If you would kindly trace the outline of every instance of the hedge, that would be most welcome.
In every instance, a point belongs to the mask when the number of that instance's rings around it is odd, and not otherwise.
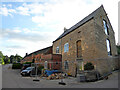
[[[38,69],[38,73],[41,74],[42,69],[44,69],[44,66],[40,66],[36,69]]]
[[[13,63],[12,68],[13,69],[21,69],[22,65],[19,63]]]
[[[24,62],[26,63],[22,63],[25,64],[32,64],[32,62]]]

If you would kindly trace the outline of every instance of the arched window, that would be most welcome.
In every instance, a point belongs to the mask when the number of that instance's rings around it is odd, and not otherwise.
[[[68,52],[69,50],[69,44],[67,42],[64,46],[64,52]]]
[[[107,22],[104,20],[103,19],[103,23],[106,36],[107,35],[109,35]]]
[[[107,51],[109,56],[112,55],[111,51],[111,47],[110,40],[108,39],[106,39]]]
[[[59,46],[57,46],[56,51],[56,53],[59,53]]]

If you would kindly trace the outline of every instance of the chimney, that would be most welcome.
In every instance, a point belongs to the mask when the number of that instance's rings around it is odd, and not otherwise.
[[[29,53],[26,53],[26,57],[28,54]]]
[[[68,31],[67,30],[65,26],[64,28],[64,32]]]

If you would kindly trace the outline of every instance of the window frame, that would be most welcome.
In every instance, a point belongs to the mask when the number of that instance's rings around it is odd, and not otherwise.
[[[104,31],[106,35],[109,35],[109,32],[108,27],[109,27],[106,20],[104,19],[103,18],[103,23]]]
[[[69,50],[69,43],[65,43],[64,46],[64,52],[68,52]]]
[[[58,65],[58,61],[56,61],[56,65]]]
[[[56,49],[56,53],[59,53],[59,46],[57,46]]]
[[[64,69],[67,70],[69,69],[69,63],[66,59],[64,62]]]
[[[111,56],[112,54],[111,48],[111,44],[109,39],[106,39],[106,44],[108,56]]]

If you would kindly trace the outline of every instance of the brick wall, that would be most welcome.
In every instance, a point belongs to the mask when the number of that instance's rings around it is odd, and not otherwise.
[[[44,66],[44,62],[47,61],[48,63],[48,69],[55,69],[60,70],[61,68],[61,55],[51,54],[36,54],[38,55],[34,55],[35,63],[39,63],[40,65]],[[23,61],[21,61],[21,63],[28,62],[32,62],[32,58],[33,60],[32,56],[33,55],[25,57]]]
[[[62,56],[61,55],[53,54],[53,61],[52,59],[53,65],[53,69],[55,69],[60,70],[61,68],[62,62],[61,64],[62,59],[61,61]]]

